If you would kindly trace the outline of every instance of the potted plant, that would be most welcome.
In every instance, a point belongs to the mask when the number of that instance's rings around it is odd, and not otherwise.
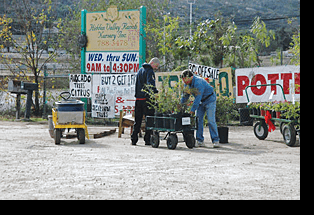
[[[251,109],[251,113],[254,115],[260,115],[260,103],[253,102],[249,104],[249,108]]]
[[[273,109],[276,113],[276,118],[280,118],[281,117],[281,113],[282,103],[281,101],[275,101],[273,104]]]
[[[286,103],[285,110],[286,110],[285,113],[281,114],[287,119],[293,120],[297,120],[300,121],[300,102],[295,102],[295,104],[290,103]]]
[[[227,125],[228,121],[230,117],[233,113],[232,113],[234,109],[233,106],[233,99],[225,96],[219,96],[221,97],[217,97],[216,108],[216,114],[218,129],[219,136],[220,140],[220,143],[228,143],[228,136],[229,128]]]
[[[286,116],[286,114],[285,114],[288,110],[291,103],[292,102],[290,102],[286,100],[285,101],[281,103],[281,107],[280,110],[281,114],[281,118],[285,118]]]
[[[148,98],[149,98],[148,102],[152,108],[153,107],[156,110],[157,114],[167,115],[179,112],[178,105],[180,102],[181,93],[183,89],[183,84],[181,80],[179,82],[178,81],[174,87],[170,87],[169,84],[170,75],[164,80],[163,81],[161,87],[158,94],[156,94],[150,89],[152,89],[150,85],[146,85],[146,86],[142,91],[146,93]]]
[[[262,116],[266,116],[266,113],[267,107],[265,103],[260,103],[260,115]]]
[[[267,102],[266,104],[265,102],[265,107],[264,108],[266,112],[269,111],[271,116],[274,117],[276,117],[276,114],[273,107],[273,103],[271,102]]]
[[[182,92],[184,91],[188,91],[191,93],[187,86],[185,89],[182,80],[178,82],[172,87],[169,86],[170,80],[170,75],[165,79],[163,80],[162,84],[158,94],[154,94],[151,87],[148,84],[142,91],[146,93],[148,98],[148,102],[151,107],[155,109],[156,113],[156,116],[177,118],[177,124],[179,124],[182,117],[186,116],[190,116],[189,111],[192,107],[187,103],[183,105],[179,105]],[[166,118],[164,119],[158,118],[155,127],[169,128],[166,126],[172,126],[173,123],[169,123]]]

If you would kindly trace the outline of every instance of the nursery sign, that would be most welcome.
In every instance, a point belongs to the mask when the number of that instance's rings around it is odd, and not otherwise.
[[[129,113],[134,112],[135,101],[134,96],[135,92],[135,77],[140,67],[145,61],[146,52],[145,32],[144,28],[146,25],[146,7],[142,6],[138,9],[126,10],[120,10],[115,6],[111,5],[106,11],[87,12],[86,10],[81,10],[81,34],[86,35],[87,39],[86,47],[81,47],[81,74],[90,73],[92,78],[91,97],[93,117],[108,118],[112,118],[119,113],[119,110],[125,110]],[[87,99],[83,101],[87,104]],[[114,102],[111,102],[113,97]],[[104,101],[107,100],[108,104]]]
[[[106,12],[94,12],[86,14],[86,33],[88,40],[85,56],[86,70],[87,73],[136,73],[139,68],[139,62],[140,18],[140,11],[136,10],[118,11],[117,6],[110,6]]]
[[[81,14],[82,18],[81,27],[81,32],[86,35],[87,39],[86,47],[81,49],[81,73],[136,73],[143,62],[145,62],[145,48],[146,48],[144,27],[146,23],[146,8],[142,6],[140,9],[128,10],[120,10],[115,6],[111,5],[106,11],[88,12],[86,10],[82,10]]]
[[[88,38],[94,38],[89,40],[85,51],[126,51],[124,50],[133,51],[139,51],[139,42],[140,20],[140,10],[131,10],[119,11],[116,6],[110,6],[107,11],[95,12],[91,12],[86,14],[86,34]]]
[[[80,98],[90,98],[91,96],[92,80],[92,76],[89,74],[70,74],[69,77],[69,81],[70,91],[71,97]]]
[[[250,102],[267,102],[271,100],[284,101],[283,94],[284,93],[287,101],[300,100],[300,66],[288,65],[290,66],[265,67],[253,68],[237,69],[235,73],[236,75],[236,103],[248,103],[247,97],[245,92],[245,88],[250,85],[276,84],[280,84],[283,88],[283,93],[279,85],[270,86],[250,87],[247,89],[248,95]]]

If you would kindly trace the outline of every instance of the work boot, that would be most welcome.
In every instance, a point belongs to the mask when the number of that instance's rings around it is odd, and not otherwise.
[[[220,145],[218,141],[217,142],[213,142],[213,148],[220,148]]]
[[[131,145],[134,145],[135,146],[138,141],[138,136],[134,137],[131,137]]]

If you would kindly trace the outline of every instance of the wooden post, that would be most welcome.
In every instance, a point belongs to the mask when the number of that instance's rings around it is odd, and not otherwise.
[[[20,102],[21,94],[19,93],[17,93],[16,100],[16,119],[20,119]]]
[[[120,110],[119,126],[118,138],[121,138],[122,132],[122,128],[123,128],[122,124],[123,114],[123,110]]]

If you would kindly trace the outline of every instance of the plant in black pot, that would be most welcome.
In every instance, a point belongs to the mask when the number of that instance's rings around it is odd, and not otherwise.
[[[181,94],[183,90],[183,84],[182,79],[173,86],[170,85],[170,75],[163,80],[161,87],[159,87],[159,93],[155,94],[151,89],[151,85],[146,85],[145,89],[141,90],[147,94],[148,102],[151,108],[154,108],[156,116],[161,117],[165,117],[164,119],[158,118],[155,123],[155,127],[168,128],[173,128],[170,126],[175,126],[173,122],[167,117],[172,117],[182,119],[182,110],[178,108],[178,104],[180,104],[180,100]]]
[[[233,113],[235,110],[233,100],[233,98],[231,98],[224,96],[219,96],[221,97],[217,97],[216,108],[216,116],[218,128],[219,137],[220,139],[220,143],[228,143],[228,136],[229,128],[227,125],[228,122],[230,118],[234,113]]]

